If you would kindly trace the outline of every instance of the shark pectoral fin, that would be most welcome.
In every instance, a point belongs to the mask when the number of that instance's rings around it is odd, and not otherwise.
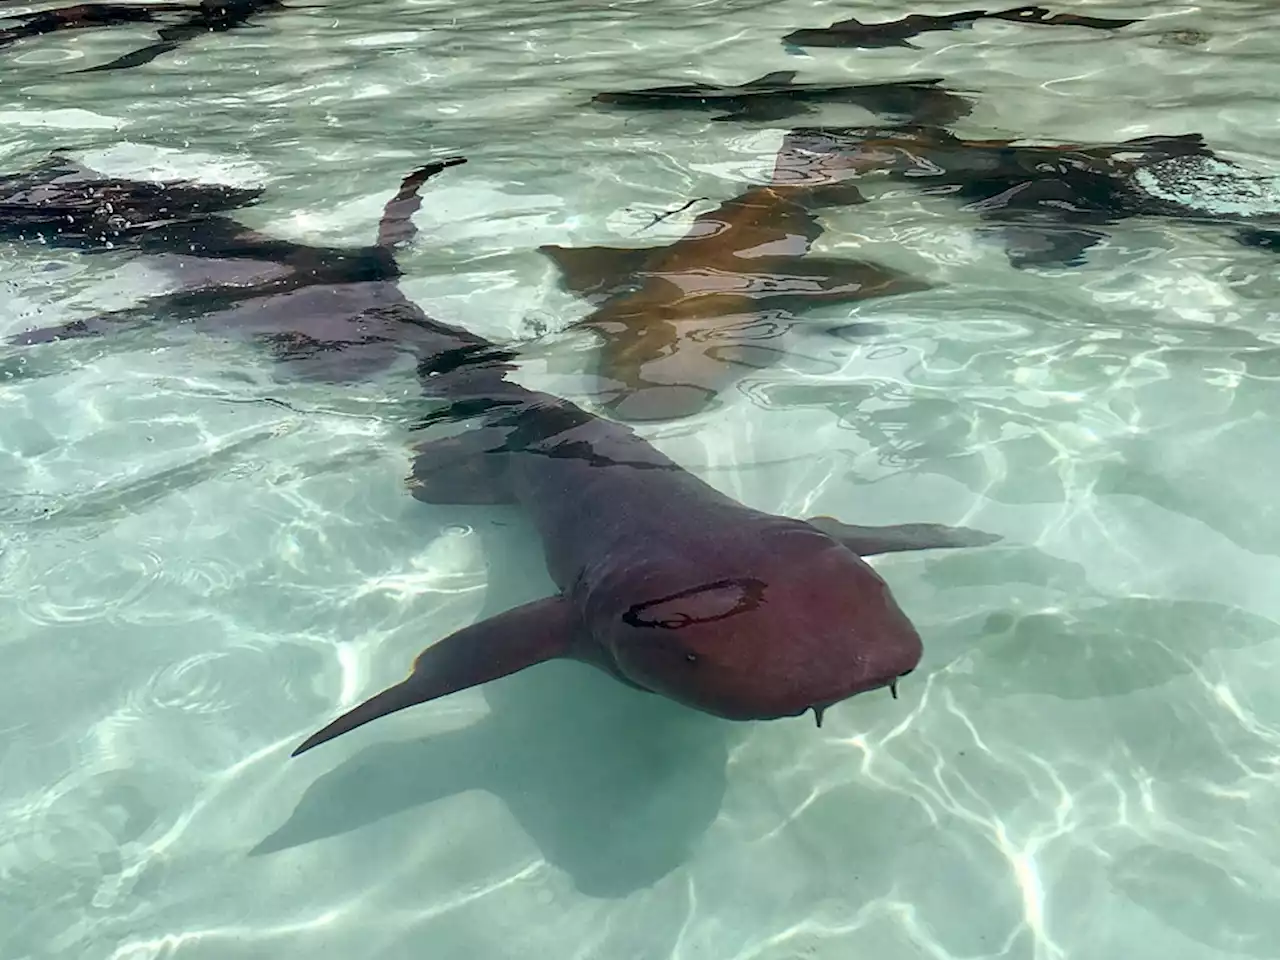
[[[540,246],[538,250],[552,260],[560,270],[563,285],[568,291],[584,298],[609,294],[626,284],[629,279],[644,269],[653,252],[653,248],[619,248],[599,246],[583,247],[565,247],[552,244]]]
[[[290,755],[295,756],[380,717],[521,671],[532,665],[573,654],[576,618],[569,604],[559,595],[524,604],[451,634],[419,653],[409,677],[366,700],[306,739]]]
[[[121,56],[107,63],[74,71],[71,73],[101,72],[132,68],[149,63],[165,53],[178,49],[179,43],[174,41],[160,41]]]
[[[513,498],[505,477],[505,462],[509,454],[502,452],[503,438],[495,427],[479,427],[451,437],[426,442],[415,447],[411,474],[407,481],[412,498],[424,503],[458,505],[494,505],[513,503]]]
[[[880,527],[859,526],[847,524],[828,516],[820,516],[807,519],[808,524],[831,537],[851,551],[861,556],[917,550],[985,546],[1001,540],[1001,536],[970,528],[922,523]]]
[[[774,71],[741,85],[743,89],[770,86],[783,86],[790,85],[797,76],[798,71]]]

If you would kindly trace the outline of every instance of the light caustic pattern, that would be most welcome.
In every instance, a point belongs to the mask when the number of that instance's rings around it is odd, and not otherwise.
[[[426,507],[405,495],[406,427],[424,412],[404,371],[342,389],[282,379],[250,345],[171,330],[0,356],[0,957],[117,960],[329,957],[632,960],[987,960],[1222,960],[1273,956],[1280,939],[1280,696],[1280,526],[1275,253],[1238,246],[1210,224],[1126,220],[1075,269],[1017,270],[956,203],[897,185],[867,204],[825,211],[816,256],[875,260],[929,279],[934,290],[814,314],[775,366],[743,376],[721,411],[641,431],[679,461],[752,507],[871,524],[928,521],[979,526],[1005,538],[983,550],[891,555],[875,560],[925,638],[926,659],[893,699],[881,691],[832,708],[824,719],[729,725],[628,689],[578,664],[554,664],[382,720],[294,761],[287,753],[320,724],[402,675],[431,640],[549,589],[537,541],[513,509]],[[266,183],[264,201],[243,219],[267,234],[328,245],[368,243],[389,189],[428,152],[470,158],[428,185],[401,287],[430,314],[492,337],[539,336],[547,348],[520,373],[523,381],[590,401],[588,349],[560,332],[591,306],[561,289],[537,245],[659,245],[772,167],[779,127],[589,109],[593,92],[668,82],[744,82],[771,70],[798,69],[802,80],[938,76],[980,98],[961,135],[1085,142],[1190,132],[1263,173],[1280,170],[1275,91],[1257,68],[1280,57],[1280,13],[1221,2],[1182,11],[1146,1],[1096,13],[1152,18],[1115,36],[999,23],[917,38],[918,50],[786,52],[778,36],[845,17],[887,20],[919,9],[786,3],[448,4],[432,1],[278,13],[259,30],[198,39],[171,59],[74,85],[49,73],[118,56],[105,33],[61,34],[7,48],[0,113],[15,166],[71,141],[104,151],[104,170]],[[117,251],[110,260],[14,244],[1,247],[0,334],[90,315],[165,288],[165,271]],[[1261,180],[1225,199],[1257,202]]]

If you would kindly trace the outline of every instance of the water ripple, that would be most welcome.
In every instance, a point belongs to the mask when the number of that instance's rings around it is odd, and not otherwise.
[[[100,569],[101,558],[91,553],[83,553],[67,558],[42,572],[39,577],[18,600],[18,612],[33,623],[49,625],[74,623],[116,616],[144,600],[162,580],[163,559],[155,549],[137,545],[122,545],[112,556],[114,569],[105,572]]]
[[[545,588],[545,564],[534,536],[498,509],[431,508],[404,495],[404,427],[422,412],[411,373],[337,390],[288,379],[248,346],[194,338],[188,328],[0,355],[0,953],[17,958],[379,957],[484,957],[1022,960],[1266,956],[1277,935],[1280,796],[1280,531],[1275,258],[1206,223],[1126,220],[1075,270],[1018,271],[952,197],[868,184],[868,204],[821,210],[820,255],[877,260],[937,284],[917,297],[822,311],[778,366],[752,374],[722,412],[641,432],[717,485],[766,511],[837,514],[855,523],[964,522],[1006,534],[998,548],[874,558],[925,639],[926,659],[894,698],[870,693],[831,710],[820,732],[809,721],[703,726],[712,748],[693,750],[665,726],[697,719],[649,701],[614,726],[598,719],[637,701],[607,678],[550,664],[387,722],[294,761],[286,754],[314,724],[402,673],[427,642]],[[313,244],[369,244],[384,200],[425,150],[459,152],[472,162],[426,189],[415,240],[399,252],[406,294],[439,319],[504,339],[540,322],[557,361],[570,356],[553,334],[591,307],[567,291],[537,244],[657,246],[768,170],[786,124],[721,124],[700,113],[622,115],[591,106],[594,91],[697,81],[736,83],[793,68],[802,82],[940,76],[978,99],[958,136],[1084,142],[1196,130],[1232,158],[1277,170],[1275,64],[1280,11],[1264,2],[1132,3],[1102,12],[1152,18],[1113,35],[996,23],[918,37],[914,48],[788,52],[780,35],[850,16],[881,21],[919,11],[907,3],[617,0],[607,4],[328,0],[322,8],[298,3],[244,34],[198,37],[179,55],[81,83],[67,69],[111,59],[130,38],[89,30],[34,38],[3,51],[0,154],[13,169],[69,143],[115,174],[251,178],[268,187],[261,204],[234,216],[252,229]],[[161,266],[119,253],[75,255],[13,243],[0,250],[0,334],[136,303],[160,283]],[[252,857],[263,837],[293,821],[304,840]],[[580,381],[533,363],[520,376],[586,393]],[[800,121],[843,122],[825,109]]]
[[[203,714],[216,714],[236,707],[244,696],[256,686],[255,681],[260,678],[264,651],[254,647],[238,647],[231,650],[201,652],[179,663],[167,666],[157,673],[148,684],[144,696],[149,703],[161,709]]]

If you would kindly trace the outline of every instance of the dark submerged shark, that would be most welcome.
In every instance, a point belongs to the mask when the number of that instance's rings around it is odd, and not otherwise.
[[[970,27],[979,20],[988,19],[1049,26],[1072,26],[1093,29],[1118,29],[1141,21],[1136,19],[1113,19],[1067,14],[1051,14],[1047,8],[1036,6],[1023,6],[996,12],[974,10],[942,15],[910,15],[895,21],[868,24],[852,18],[834,23],[824,28],[797,29],[781,38],[784,44],[796,47],[849,47],[872,48],[899,47],[918,48],[908,40],[925,32],[938,32]]]
[[[871,261],[812,256],[810,250],[823,229],[814,212],[824,206],[862,203],[856,188],[828,179],[807,158],[783,146],[770,183],[753,186],[696,218],[685,237],[664,246],[643,248],[542,246],[538,249],[558,264],[565,288],[591,302],[595,309],[571,328],[589,330],[601,339],[596,371],[614,396],[604,402],[612,416],[632,421],[680,418],[705,410],[745,372],[769,366],[783,355],[776,342],[802,321],[801,316],[808,309],[930,289],[927,282]]]
[[[179,242],[169,239],[185,225],[210,222],[213,215],[255,204],[263,194],[261,188],[199,183],[188,181],[142,181],[105,177],[79,164],[64,150],[56,150],[24,173],[0,176],[0,240],[33,241],[50,247],[91,251],[146,247],[149,243],[160,248],[176,247]]]
[[[974,102],[942,87],[940,77],[873,83],[794,83],[796,71],[778,71],[737,86],[722,86],[698,83],[665,86],[629,91],[608,91],[596,94],[592,101],[614,107],[669,110],[712,109],[724,112],[712,119],[718,121],[778,121],[811,112],[814,104],[825,103],[853,104],[889,120],[945,126],[968,115]]]
[[[424,380],[431,392],[450,401],[446,418],[479,417],[479,424],[459,434],[418,444],[409,483],[414,498],[434,504],[518,504],[533,521],[557,593],[512,608],[438,640],[418,656],[408,677],[339,717],[296,747],[295,756],[379,717],[497,679],[553,659],[572,659],[592,665],[625,684],[729,720],[758,720],[797,716],[812,709],[820,726],[825,709],[859,693],[895,685],[921,661],[922,640],[880,576],[862,557],[895,551],[986,545],[1000,538],[980,531],[929,524],[882,527],[851,526],[828,516],[802,521],[754,510],[728,497],[666,457],[624,424],[600,418],[565,400],[505,381],[510,355],[478,359],[473,335],[447,348],[451,329],[436,323],[437,347],[454,357],[473,352],[469,363],[441,366],[429,356]]]
[[[1156,217],[1239,226],[1238,242],[1266,248],[1273,240],[1280,211],[1261,208],[1253,213],[1222,209],[1220,199],[1233,200],[1231,181],[1241,184],[1257,180],[1247,170],[1215,154],[1200,134],[1155,135],[1111,143],[1077,144],[1036,144],[1007,140],[964,140],[939,127],[797,128],[789,137],[790,148],[812,157],[821,157],[831,170],[841,168],[860,185],[876,174],[935,194],[956,196],[986,224],[981,231],[999,236],[1013,266],[1077,266],[1084,262],[1085,253],[1108,236],[1107,227],[1133,217]]]
[[[153,297],[133,307],[12,336],[8,343],[25,346],[181,322],[220,335],[229,331],[257,336],[290,371],[311,379],[344,382],[369,376],[414,353],[427,316],[399,290],[394,248],[414,235],[411,218],[420,206],[419,188],[429,178],[466,160],[454,156],[428,164],[407,177],[384,209],[375,244],[366,248],[317,247],[266,237],[227,217],[204,212],[257,196],[257,191],[178,184],[107,180],[59,158],[19,180],[22,187],[0,203],[0,235],[97,250],[125,247],[149,255],[183,281],[184,289]]]
[[[0,20],[16,21],[15,25],[0,29],[0,47],[9,46],[21,40],[61,31],[120,25],[130,23],[155,22],[157,12],[180,11],[182,7],[175,5],[120,3],[106,2],[80,4],[33,13],[7,16],[0,12]]]
[[[241,27],[260,14],[286,9],[281,0],[203,0],[195,5],[176,3],[126,3],[78,4],[5,19],[18,20],[17,25],[0,31],[0,48],[19,40],[65,30],[106,27],[132,23],[152,23],[166,19],[178,21],[158,28],[159,41],[107,63],[71,72],[78,73],[107,71],[141,66],[203,34],[224,32]]]

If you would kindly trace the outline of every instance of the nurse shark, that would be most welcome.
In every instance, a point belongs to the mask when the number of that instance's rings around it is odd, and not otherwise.
[[[438,419],[477,419],[465,432],[417,444],[409,484],[415,499],[434,504],[517,504],[533,520],[556,592],[458,630],[421,651],[407,677],[340,716],[299,744],[295,756],[380,717],[504,677],[552,659],[572,659],[594,666],[620,682],[724,719],[740,721],[794,717],[811,710],[820,726],[826,709],[860,693],[886,688],[896,697],[898,682],[918,667],[922,654],[922,639],[866,556],[900,551],[983,546],[1001,538],[979,530],[926,523],[881,527],[855,526],[825,515],[801,520],[748,507],[719,491],[663,454],[626,424],[601,418],[564,399],[505,380],[512,358],[495,345],[486,358],[473,335],[459,330],[453,347],[450,328],[435,322],[436,352],[457,357],[472,352],[469,363],[441,366],[424,355],[424,379],[433,395],[450,401]]]

